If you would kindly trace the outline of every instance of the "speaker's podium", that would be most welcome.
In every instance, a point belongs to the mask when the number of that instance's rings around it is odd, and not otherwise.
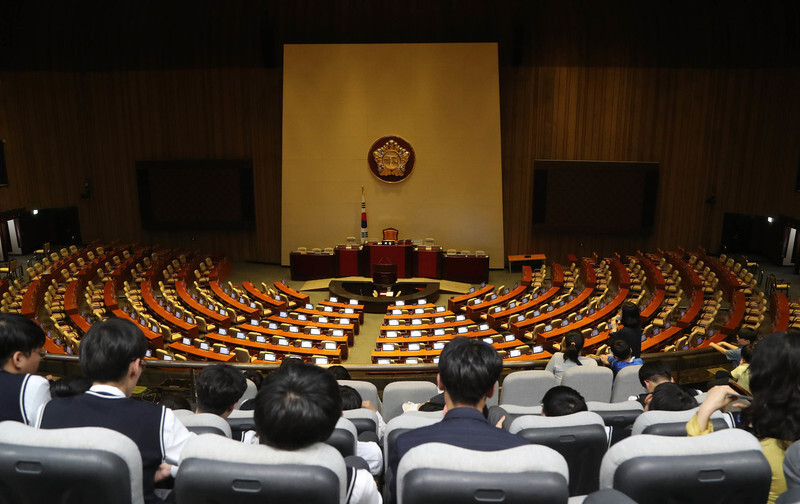
[[[375,273],[375,266],[381,264],[393,264],[397,266],[397,278],[411,278],[413,275],[414,245],[408,240],[404,240],[396,243],[386,242],[375,242],[367,243],[365,247],[368,256],[369,272],[369,277],[373,277]]]
[[[378,263],[373,266],[373,283],[380,285],[392,285],[397,283],[397,265],[389,263],[385,264]]]

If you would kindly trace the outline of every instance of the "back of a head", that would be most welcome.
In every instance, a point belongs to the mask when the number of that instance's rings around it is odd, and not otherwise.
[[[196,381],[197,405],[199,412],[221,415],[233,407],[245,391],[247,387],[246,380],[241,372],[229,365],[217,364],[205,368],[198,375]]]
[[[329,373],[333,375],[335,379],[340,380],[351,380],[351,376],[348,370],[344,366],[340,365],[333,365],[327,368]]]
[[[645,381],[648,381],[656,383],[669,382],[672,380],[670,367],[663,361],[655,360],[650,360],[645,362],[639,369],[638,373],[640,382],[643,387],[645,387]]]
[[[625,361],[630,358],[631,354],[631,349],[627,342],[621,339],[615,339],[611,344],[611,351],[616,359]]]
[[[339,388],[342,399],[342,410],[349,410],[358,409],[362,407],[363,400],[358,391],[352,387],[343,385],[340,385]]]
[[[26,317],[18,314],[4,313],[0,313],[0,368],[18,351],[28,356],[31,352],[43,346],[46,339],[45,335],[41,328],[34,322]]]
[[[572,361],[578,365],[582,365],[579,359],[579,356],[584,344],[584,338],[582,332],[573,329],[566,334],[564,344],[564,361]]]
[[[686,390],[677,384],[671,382],[667,382],[657,385],[652,394],[652,398],[649,403],[648,410],[653,411],[659,410],[664,411],[682,411],[692,409],[698,406],[696,399]]]
[[[92,384],[91,380],[86,377],[77,375],[69,375],[50,383],[50,391],[51,397],[68,397],[78,395],[88,391]]]
[[[257,432],[262,442],[279,449],[296,450],[327,439],[333,431],[342,411],[342,401],[337,381],[325,369],[312,365],[302,364],[282,367],[267,377],[255,400],[254,417]]]
[[[440,356],[438,367],[439,373],[443,386],[453,402],[457,404],[475,405],[492,390],[502,371],[502,359],[494,348],[481,340],[468,338],[461,336],[455,338],[445,346]]]
[[[641,323],[639,307],[634,302],[627,301],[622,304],[621,311],[621,324],[626,327],[636,328],[640,327]]]
[[[556,386],[547,391],[542,400],[542,412],[544,416],[551,417],[562,416],[584,411],[588,411],[587,405],[582,395],[571,387],[565,386]]]
[[[130,363],[138,359],[144,359],[147,349],[147,339],[139,328],[132,322],[118,318],[111,318],[105,321],[94,323],[81,341],[80,350],[80,364],[86,376],[94,382],[113,382],[122,380],[128,371]]]
[[[800,334],[777,332],[760,339],[750,365],[750,389],[753,395],[751,406],[743,410],[743,419],[752,425],[752,429],[758,438],[769,437],[790,442],[800,439],[800,411],[797,407],[800,402]]]
[[[752,362],[753,355],[756,349],[756,345],[752,343],[741,347],[741,355],[742,361],[748,363]]]
[[[745,327],[740,329],[737,334],[739,338],[749,341],[751,344],[756,342],[757,338],[757,334],[756,331],[749,327]]]
[[[263,374],[257,370],[246,370],[242,373],[244,378],[251,381],[255,384],[257,389],[261,388],[264,378]]]

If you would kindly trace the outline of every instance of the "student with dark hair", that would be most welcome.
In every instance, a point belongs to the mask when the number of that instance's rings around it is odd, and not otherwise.
[[[208,413],[227,418],[232,412],[240,398],[246,389],[246,379],[241,372],[229,365],[223,364],[218,364],[204,368],[198,375],[196,381],[197,405],[196,413]]]
[[[655,387],[645,407],[646,411],[682,411],[692,409],[699,406],[694,396],[684,388],[672,382],[664,382]]]
[[[782,466],[785,453],[789,445],[800,439],[800,334],[791,332],[769,334],[759,341],[750,366],[750,389],[753,395],[750,405],[742,411],[743,425],[759,439],[764,453],[772,469],[772,479],[769,497],[769,503],[775,502],[778,496],[786,490],[786,481]],[[735,391],[725,384],[710,389],[706,399],[700,406],[697,413],[686,425],[688,435],[702,435],[713,431],[713,425],[709,420],[713,412],[739,400]]]
[[[372,440],[366,440],[360,435],[357,444],[357,450],[356,455],[366,461],[372,474],[378,476],[382,473],[383,463],[383,455],[380,447],[376,441],[378,438],[376,433],[372,433]],[[359,409],[363,407],[364,402],[358,391],[352,387],[340,385],[339,388],[342,399],[342,409],[345,411]],[[382,420],[376,411],[380,423]]]
[[[753,329],[745,327],[739,330],[737,334],[737,344],[735,345],[726,342],[716,343],[710,343],[709,346],[724,354],[728,361],[732,362],[735,369],[740,365],[742,348],[745,346],[756,343],[757,337],[757,333]]]
[[[39,419],[39,427],[49,429],[93,426],[108,428],[124,434],[136,443],[142,456],[144,501],[149,504],[163,501],[154,492],[154,483],[170,475],[172,467],[168,464],[176,464],[185,443],[192,435],[177,419],[170,409],[150,403],[134,400],[131,396],[144,367],[144,359],[147,348],[147,340],[139,328],[131,322],[116,317],[103,322],[96,322],[82,339],[80,350],[80,363],[85,375],[94,383],[87,392],[76,396],[53,399],[42,408]]]
[[[731,371],[731,376],[737,383],[739,385],[749,392],[750,390],[750,364],[752,361],[753,355],[756,349],[756,345],[751,344],[741,347],[741,356],[740,365]]]
[[[329,372],[316,366],[301,363],[282,367],[267,377],[255,400],[254,418],[257,431],[262,443],[278,449],[291,451],[301,449],[328,440],[342,412],[342,400],[337,382]],[[348,504],[379,504],[382,500],[371,474],[367,470],[348,468]]]
[[[618,330],[618,323],[616,318],[611,320],[611,333],[609,336],[609,344],[613,344],[614,341],[620,339],[624,340],[630,348],[634,358],[639,358],[641,354],[641,344],[642,332],[640,314],[638,306],[632,302],[626,301],[621,306],[619,317],[622,328]]]
[[[246,370],[242,373],[245,379],[249,380],[255,384],[257,389],[260,389],[263,383],[264,376],[258,370],[254,370],[250,369],[251,370]]]
[[[396,448],[390,455],[390,494],[394,500],[396,493],[396,476],[399,463],[404,454],[412,448],[428,442],[439,442],[473,450],[496,451],[528,444],[525,439],[489,424],[482,412],[487,398],[492,397],[495,392],[494,386],[502,371],[502,360],[494,348],[481,340],[458,336],[445,346],[440,356],[437,380],[439,388],[443,390],[447,411],[442,421],[432,425],[412,430],[400,435],[396,442]]]
[[[340,380],[351,380],[351,376],[348,370],[344,366],[340,365],[332,365],[326,369],[333,375],[335,379]]]
[[[161,398],[158,403],[158,404],[174,411],[177,410],[191,410],[191,406],[187,398],[181,395],[170,393],[162,394]]]
[[[656,386],[662,383],[670,382],[674,382],[669,366],[664,361],[658,360],[651,360],[643,363],[638,372],[640,384],[650,393],[652,393]]]
[[[642,358],[637,358],[632,355],[632,351],[627,342],[621,339],[615,339],[611,345],[611,355],[607,354],[601,355],[600,357],[604,364],[610,366],[615,376],[622,368],[632,365],[639,365],[643,364]]]
[[[580,356],[580,353],[583,348],[584,342],[584,338],[581,332],[573,329],[566,334],[562,343],[563,352],[557,352],[549,360],[545,370],[553,373],[558,380],[561,380],[565,371],[571,367],[587,365],[596,365],[596,362],[591,358]]]
[[[563,416],[583,411],[588,411],[587,405],[582,395],[571,387],[565,386],[557,386],[548,390],[545,394],[542,400],[542,416],[552,417]]]
[[[39,409],[51,398],[50,383],[45,378],[34,374],[37,370],[43,354],[43,347],[46,337],[41,328],[33,321],[19,314],[0,313],[0,421],[11,420],[34,425]]]

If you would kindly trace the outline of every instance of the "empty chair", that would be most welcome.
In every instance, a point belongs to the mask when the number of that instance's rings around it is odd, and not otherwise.
[[[0,501],[18,504],[77,502],[101,502],[111,504],[143,504],[142,461],[137,445],[125,435],[108,429],[92,427],[61,429],[37,429],[18,422],[7,421],[0,424]]]
[[[344,418],[350,420],[355,427],[359,436],[363,433],[368,432],[376,433],[374,434],[379,437],[379,421],[376,413],[368,408],[357,408],[359,409],[344,410],[343,413]]]
[[[613,373],[609,368],[598,366],[581,366],[570,368],[565,372],[560,385],[568,386],[579,392],[583,397],[585,401],[595,401],[608,402],[611,396]]]
[[[686,436],[686,432],[685,425],[697,411],[697,407],[692,409],[681,411],[650,411],[644,412],[637,418],[632,427],[632,435],[647,434],[652,434],[666,436]],[[717,411],[711,415],[711,420],[715,431],[726,429],[730,426],[726,420],[727,415]]]
[[[175,493],[177,502],[190,502],[194,504],[210,504],[222,502],[255,503],[268,502],[299,502],[317,504],[343,504],[346,500],[346,490],[347,478],[344,460],[333,447],[320,443],[295,451],[278,450],[265,445],[251,445],[211,435],[200,435],[188,441],[182,454],[179,473],[175,481]]]
[[[429,443],[412,448],[399,463],[397,478],[397,502],[401,504],[451,504],[481,502],[502,502],[507,504],[538,503],[567,503],[569,475],[565,459],[552,449],[545,446],[530,445],[492,452],[474,451],[440,443]]]
[[[599,471],[602,459],[608,447],[608,435],[603,419],[595,412],[583,411],[568,415],[552,417],[536,416],[523,416],[516,419],[509,428],[510,432],[521,436],[533,444],[548,446],[562,455],[568,463],[570,479],[569,490],[571,496],[584,495],[597,490],[599,486]]]
[[[500,398],[499,405],[505,405],[510,404],[520,406],[539,406],[546,392],[551,388],[557,386],[559,382],[552,373],[542,370],[534,370],[530,371],[518,371],[511,373],[504,378],[502,386],[502,394]]]
[[[687,438],[678,438],[647,435],[633,436],[612,446],[603,459],[600,474],[600,488],[614,488],[626,494],[640,504],[657,503],[746,503],[765,502],[769,493],[772,472],[759,442],[752,434],[740,429],[729,429],[703,436]]]
[[[350,420],[344,417],[340,417],[330,437],[324,442],[337,449],[343,457],[352,456],[356,454],[356,450],[358,437],[356,428]]]
[[[638,373],[642,365],[631,365],[620,370],[613,382],[611,397],[611,402],[618,402],[627,401],[629,397],[641,394],[646,393],[646,389],[641,384]]]
[[[356,390],[364,401],[370,401],[379,413],[382,412],[382,404],[378,394],[377,387],[372,383],[367,381],[351,380],[338,380],[339,385],[352,387]]]
[[[393,418],[403,413],[402,407],[405,402],[422,403],[426,402],[432,397],[439,393],[438,387],[434,384],[430,382],[418,381],[400,381],[390,383],[385,387],[383,395],[383,406],[382,413],[385,421],[388,422]]]

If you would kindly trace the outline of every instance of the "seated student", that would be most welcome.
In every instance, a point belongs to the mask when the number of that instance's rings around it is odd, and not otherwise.
[[[572,388],[567,386],[557,386],[548,390],[545,394],[542,400],[542,416],[552,417],[563,416],[583,411],[588,411],[587,405],[581,394]]]
[[[222,364],[217,364],[204,368],[197,376],[196,382],[197,404],[196,413],[208,413],[227,418],[233,411],[239,399],[247,388],[246,379],[242,373],[230,365]]]
[[[612,319],[610,325],[609,344],[613,344],[614,341],[620,339],[626,342],[631,350],[634,357],[639,359],[641,352],[641,343],[642,331],[639,307],[633,302],[627,301],[622,304],[618,317]],[[623,326],[621,329],[618,328],[619,324]]]
[[[735,368],[740,365],[742,348],[745,346],[756,343],[757,338],[757,334],[753,329],[747,328],[741,328],[737,334],[737,344],[735,345],[726,342],[716,343],[711,343],[709,346],[722,353],[725,355],[728,361],[732,362]]]
[[[380,447],[377,442],[377,436],[373,436],[373,440],[363,440],[359,439],[357,442],[357,450],[356,455],[366,461],[372,474],[377,476],[381,474],[383,466],[383,455]],[[363,407],[364,402],[357,390],[351,387],[340,385],[339,389],[342,397],[342,406],[343,410],[348,410],[359,409]],[[379,423],[384,423],[379,413],[375,412],[378,418]]]
[[[445,346],[440,356],[437,380],[439,388],[443,390],[447,411],[442,420],[432,425],[411,430],[398,436],[395,450],[389,454],[390,459],[389,492],[394,502],[396,498],[396,479],[397,469],[402,456],[412,448],[428,442],[439,442],[473,450],[494,451],[529,444],[525,439],[489,424],[482,413],[487,399],[495,393],[494,386],[502,370],[502,359],[494,348],[481,340],[458,336]]]
[[[74,396],[53,399],[41,409],[38,424],[40,428],[53,429],[91,426],[108,428],[126,435],[138,445],[142,457],[144,498],[147,504],[162,502],[155,492],[155,482],[168,477],[173,467],[168,464],[176,464],[185,443],[192,435],[174,415],[171,410],[154,404],[132,399],[131,395],[142,372],[148,343],[140,329],[132,322],[116,318],[112,318],[104,322],[96,322],[82,339],[80,350],[80,363],[84,373],[94,383],[88,392]]]
[[[750,390],[750,369],[749,369],[753,354],[755,350],[755,345],[749,344],[751,345],[746,345],[741,348],[741,356],[740,365],[731,371],[731,376],[737,383],[739,385],[749,392]]]
[[[325,370],[316,366],[299,363],[291,366],[282,366],[267,377],[255,400],[254,418],[257,432],[262,443],[281,450],[298,450],[328,440],[342,412],[342,400],[337,381]],[[347,473],[348,481],[347,499],[349,504],[380,504],[382,499],[372,476],[367,470],[348,467]]]
[[[561,380],[565,371],[571,367],[589,364],[594,365],[595,361],[588,357],[579,356],[583,348],[584,342],[584,336],[580,331],[572,330],[567,333],[562,344],[563,352],[558,352],[553,355],[548,362],[545,370],[553,373],[558,380]]]
[[[632,356],[631,348],[625,340],[621,339],[614,339],[611,344],[611,354],[613,355],[606,354],[599,356],[604,364],[610,366],[615,376],[622,368],[632,365],[639,365],[643,364],[642,358]]]
[[[332,374],[336,380],[352,380],[351,376],[348,370],[344,366],[340,365],[332,365],[327,368],[328,372]]]
[[[245,380],[250,380],[255,386],[258,391],[260,389],[263,383],[264,376],[257,370],[247,370],[243,372]],[[248,411],[252,411],[254,407],[254,398],[243,401],[238,406],[238,410]]]
[[[51,398],[50,383],[45,378],[34,374],[37,370],[43,354],[42,348],[46,339],[45,334],[39,326],[31,320],[19,314],[0,313],[0,421],[11,420],[34,425],[39,409]]]
[[[656,386],[646,402],[645,407],[645,411],[682,411],[692,409],[698,406],[696,399],[690,392],[677,384],[670,382],[665,382]]]
[[[82,394],[89,390],[93,383],[87,377],[76,375],[69,375],[50,382],[50,392],[52,397],[68,397]]]

